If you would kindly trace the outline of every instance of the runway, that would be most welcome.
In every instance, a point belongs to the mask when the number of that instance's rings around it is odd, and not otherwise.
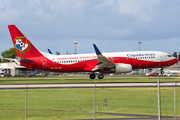
[[[118,82],[114,83],[113,81],[113,83],[109,82],[105,83],[107,82],[98,82],[96,83],[51,83],[53,84],[49,83],[38,83],[34,84],[36,83],[24,84],[0,84],[0,89],[45,89],[62,88],[95,88],[93,87],[98,88],[115,88],[132,87],[157,87],[157,83],[155,82],[138,82],[134,83]],[[180,83],[178,81],[177,83],[173,82],[161,82],[160,85],[160,87],[174,87],[176,83],[176,87],[180,87]]]

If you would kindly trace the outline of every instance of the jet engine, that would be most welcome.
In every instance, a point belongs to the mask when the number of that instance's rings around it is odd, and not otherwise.
[[[126,64],[120,63],[118,64],[116,64],[115,69],[115,73],[127,73],[132,71],[132,66],[130,64]]]

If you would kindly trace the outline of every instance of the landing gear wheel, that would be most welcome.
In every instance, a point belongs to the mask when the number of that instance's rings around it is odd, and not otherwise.
[[[103,74],[99,74],[98,77],[99,79],[103,79],[104,77],[104,75]]]
[[[90,79],[95,79],[96,75],[94,74],[90,74],[89,78],[90,76]]]
[[[163,68],[162,67],[160,70],[161,74],[162,77],[164,73]]]

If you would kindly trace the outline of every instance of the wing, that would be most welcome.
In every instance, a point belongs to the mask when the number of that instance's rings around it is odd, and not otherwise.
[[[105,68],[110,68],[108,69],[116,67],[115,66],[115,64],[113,63],[103,55],[101,53],[95,44],[93,44],[94,48],[98,58],[98,62],[96,66],[97,67],[94,67],[92,71],[94,71],[101,70]]]

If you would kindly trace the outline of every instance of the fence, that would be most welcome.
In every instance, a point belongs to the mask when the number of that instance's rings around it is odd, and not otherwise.
[[[157,88],[152,87],[148,88],[96,88],[93,93],[94,88],[78,88],[56,89],[27,89],[27,91],[24,89],[14,89],[0,90],[0,120],[24,120],[27,116],[27,120],[56,120],[61,119],[59,120],[70,119],[86,119],[109,118],[136,118],[140,117],[142,118],[146,117],[157,118],[158,112],[158,107]],[[173,118],[174,114],[174,87],[165,87],[160,89],[161,111],[161,115],[166,117],[171,116],[168,118]],[[176,88],[177,99],[176,103],[177,105],[176,107],[177,111],[176,113],[179,117],[180,113],[180,106],[179,108],[180,102],[180,88]],[[95,114],[93,113],[95,109]]]

